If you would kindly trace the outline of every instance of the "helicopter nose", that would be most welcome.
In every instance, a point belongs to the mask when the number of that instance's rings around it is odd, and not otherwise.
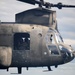
[[[75,51],[73,51],[73,54],[75,58]]]
[[[72,61],[75,57],[75,52],[67,52],[66,55],[65,63]]]
[[[68,49],[64,48],[63,51],[61,51],[63,58],[64,63],[65,63],[69,62],[73,60],[75,56],[75,51],[73,51],[70,49]]]
[[[64,46],[59,46],[59,47],[61,51],[64,63],[66,63],[72,61],[75,57],[75,52],[72,47],[67,45],[62,45]]]

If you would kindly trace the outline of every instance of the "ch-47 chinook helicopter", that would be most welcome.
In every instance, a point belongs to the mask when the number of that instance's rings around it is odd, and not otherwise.
[[[26,67],[28,71],[29,66],[30,67],[45,67],[47,66],[49,71],[51,71],[50,65],[51,66],[55,66],[57,69],[58,65],[64,64],[68,62],[69,62],[74,59],[75,55],[75,53],[71,46],[65,45],[61,36],[58,30],[57,26],[56,15],[56,11],[49,10],[49,8],[54,7],[56,7],[60,9],[63,7],[71,7],[71,8],[75,7],[75,6],[71,5],[63,5],[62,3],[54,4],[47,2],[42,1],[44,0],[17,0],[20,1],[35,5],[36,4],[40,5],[39,6],[39,8],[37,8],[29,10],[16,14],[16,19],[15,23],[4,23],[0,23],[0,69],[7,69],[7,71],[8,71],[10,67],[17,67],[18,69],[18,73],[21,74],[22,68],[22,67]]]

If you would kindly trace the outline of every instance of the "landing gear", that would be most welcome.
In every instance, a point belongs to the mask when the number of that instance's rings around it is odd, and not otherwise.
[[[9,71],[9,68],[7,68],[7,71]]]
[[[59,65],[55,65],[55,68],[59,67],[57,66]]]
[[[18,74],[21,74],[22,72],[22,68],[20,67],[18,67]]]
[[[28,67],[25,68],[28,70]]]
[[[18,74],[21,74],[22,72],[22,67],[18,67],[17,70],[18,68]],[[25,68],[28,70],[28,67]]]
[[[50,66],[48,66],[48,71],[52,71]]]

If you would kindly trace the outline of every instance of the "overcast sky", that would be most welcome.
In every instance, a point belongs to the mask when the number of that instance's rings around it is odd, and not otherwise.
[[[75,9],[73,8],[64,8],[61,10],[60,10],[56,8],[52,8],[52,9],[57,11],[57,18],[58,28],[61,34],[64,39],[65,43],[70,44],[72,45],[75,50]],[[20,2],[16,0],[0,0],[0,18],[1,22],[15,22],[15,14],[26,10],[29,9],[33,8],[38,7],[37,5],[35,6],[21,2]],[[56,3],[61,2],[64,4],[69,4],[74,5],[75,4],[75,0],[44,0],[52,3]],[[66,75],[70,75],[72,74],[68,74]],[[3,74],[4,75],[2,71],[2,74],[1,75]],[[45,72],[44,75],[46,75]]]

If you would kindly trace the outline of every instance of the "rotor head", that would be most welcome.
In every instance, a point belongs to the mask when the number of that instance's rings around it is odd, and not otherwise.
[[[17,0],[19,1],[31,4],[33,5],[38,4],[39,6],[40,7],[45,6],[45,8],[57,7],[58,9],[67,8],[75,8],[75,5],[65,5],[60,2],[56,4],[51,3],[47,2],[46,2],[43,0]]]

